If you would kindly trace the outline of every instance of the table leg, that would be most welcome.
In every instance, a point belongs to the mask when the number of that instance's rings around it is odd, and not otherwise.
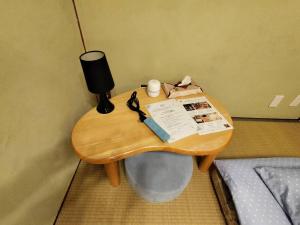
[[[120,178],[119,167],[119,163],[117,160],[116,162],[108,163],[109,164],[104,164],[104,167],[106,174],[109,179],[111,185],[115,187],[120,185]]]
[[[204,157],[201,161],[199,165],[199,169],[204,172],[208,171],[208,170],[211,165],[213,161],[216,157],[218,155],[208,155]]]

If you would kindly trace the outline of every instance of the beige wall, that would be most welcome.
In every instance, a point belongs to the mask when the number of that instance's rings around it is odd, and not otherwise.
[[[88,49],[101,49],[106,52],[116,84],[115,92],[118,93],[138,86],[151,78],[157,78],[163,81],[174,81],[187,74],[192,75],[198,83],[202,85],[207,92],[221,100],[234,116],[295,118],[299,116],[299,108],[290,108],[286,105],[299,93],[300,53],[300,2],[296,0],[286,1],[273,0],[247,1],[242,3],[231,1],[162,0],[144,1],[131,0],[123,1],[95,0],[77,0],[78,8]],[[16,0],[0,2],[1,17],[0,48],[0,100],[1,104],[0,117],[0,224],[11,225],[29,225],[52,224],[67,187],[78,161],[72,150],[70,143],[70,132],[75,122],[93,103],[86,89],[83,79],[78,57],[82,50],[71,1],[38,1],[30,0],[23,4]],[[280,108],[270,110],[267,106],[274,94],[285,94],[286,97]]]
[[[0,118],[0,225],[52,225],[71,178],[79,160],[72,151],[70,143],[70,134],[74,123],[90,105],[78,58],[79,54],[83,51],[77,29],[71,1],[37,1],[31,0],[24,2],[12,0],[0,2],[1,17],[0,24],[1,29],[0,36],[0,101],[1,105]]]
[[[208,93],[222,101],[233,116],[254,117],[296,118],[300,116],[300,107],[293,108],[287,106],[300,91],[300,0],[256,0],[248,1],[220,0],[216,1],[206,0],[154,0],[150,1],[130,0],[77,0],[79,14],[88,50],[101,49],[106,52],[116,84],[115,91],[118,93],[136,87],[152,78],[156,78],[162,81],[175,81],[188,74],[192,76]],[[286,96],[279,108],[269,108],[268,106],[275,94],[283,94]]]

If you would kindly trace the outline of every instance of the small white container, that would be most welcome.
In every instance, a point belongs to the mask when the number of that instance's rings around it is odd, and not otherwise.
[[[148,83],[147,88],[147,92],[150,97],[155,97],[159,96],[161,87],[161,85],[160,81],[156,80],[149,80]]]

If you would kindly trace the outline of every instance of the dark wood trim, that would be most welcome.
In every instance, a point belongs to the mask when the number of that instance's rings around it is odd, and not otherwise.
[[[278,122],[300,122],[300,118],[296,119],[289,119],[273,118],[256,118],[240,117],[232,117],[233,120],[240,121],[261,121]]]
[[[80,34],[81,39],[83,46],[85,53],[86,51],[86,47],[84,37],[82,31],[80,22],[76,6],[75,1],[76,0],[72,0],[73,5],[75,13],[78,26]]]
[[[73,182],[77,172],[80,164],[81,162],[81,160],[79,160],[78,164],[74,173],[70,182],[67,190],[65,194],[62,202],[61,203],[60,207],[58,211],[55,219],[53,225],[55,225],[58,219],[59,215],[61,211],[65,201],[70,190],[71,186]]]

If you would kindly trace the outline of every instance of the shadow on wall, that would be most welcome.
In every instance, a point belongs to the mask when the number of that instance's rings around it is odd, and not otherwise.
[[[25,211],[44,217],[44,221],[54,221],[55,217],[50,217],[56,214],[58,212],[49,213],[49,208],[53,208],[53,204],[57,204],[56,210],[58,210],[60,204],[57,199],[62,199],[62,194],[61,190],[66,190],[67,186],[65,186],[66,171],[69,171],[70,175],[74,172],[74,161],[78,160],[72,151],[70,140],[64,139],[51,146],[51,150],[43,151],[45,153],[27,160],[31,164],[27,164],[25,168],[10,182],[5,184],[0,187],[1,198],[1,202],[7,204],[1,209],[0,216],[2,222],[8,221],[12,224],[20,225],[20,221],[24,221],[22,217]],[[27,217],[26,219],[29,224],[36,224],[33,216],[29,222]],[[23,187],[19,186],[23,183]],[[30,201],[30,205],[26,203]],[[50,170],[47,168],[53,168]],[[46,196],[45,193],[49,193]],[[29,206],[32,209],[28,209]]]

